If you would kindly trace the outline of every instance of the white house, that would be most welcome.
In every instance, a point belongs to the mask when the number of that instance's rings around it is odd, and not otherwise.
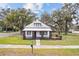
[[[31,24],[30,24],[26,26],[25,27],[23,30],[23,37],[26,38],[35,38],[33,39],[40,38],[51,38],[51,34],[52,30],[49,26],[43,23],[38,20],[33,21]]]
[[[74,28],[71,30],[69,30],[73,33],[79,33],[79,24],[74,24],[73,27]]]

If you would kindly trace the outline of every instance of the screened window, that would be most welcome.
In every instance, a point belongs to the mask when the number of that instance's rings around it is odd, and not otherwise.
[[[31,35],[31,31],[27,31],[27,35]]]

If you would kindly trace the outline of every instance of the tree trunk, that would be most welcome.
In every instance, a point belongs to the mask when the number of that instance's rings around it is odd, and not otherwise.
[[[22,31],[24,27],[24,21],[21,19],[20,31],[20,34],[22,34]]]
[[[59,36],[61,32],[59,30],[58,32]]]
[[[22,30],[24,29],[20,29],[20,34],[22,34]]]
[[[6,31],[7,33],[7,25],[5,29]]]
[[[68,33],[67,21],[66,19],[65,24],[65,35],[69,34]]]
[[[58,29],[57,30],[59,36],[61,33],[60,26],[58,24]]]

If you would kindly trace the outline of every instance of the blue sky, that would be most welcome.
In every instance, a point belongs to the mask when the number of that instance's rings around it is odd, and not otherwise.
[[[60,3],[42,3],[44,4],[40,3],[4,3],[6,4],[0,3],[0,8],[9,8],[13,9],[22,8],[30,9],[35,13],[38,15],[42,15],[40,14],[44,12],[44,11],[50,13],[52,11],[59,9],[64,5]]]
[[[47,4],[44,4],[43,9],[45,11],[49,13],[52,11],[59,9],[63,6],[63,4],[57,3],[51,3]]]

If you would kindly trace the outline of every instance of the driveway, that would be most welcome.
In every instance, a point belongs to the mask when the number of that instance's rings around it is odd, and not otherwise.
[[[11,32],[9,33],[0,33],[0,37],[5,37],[17,35],[20,33],[18,32]]]

